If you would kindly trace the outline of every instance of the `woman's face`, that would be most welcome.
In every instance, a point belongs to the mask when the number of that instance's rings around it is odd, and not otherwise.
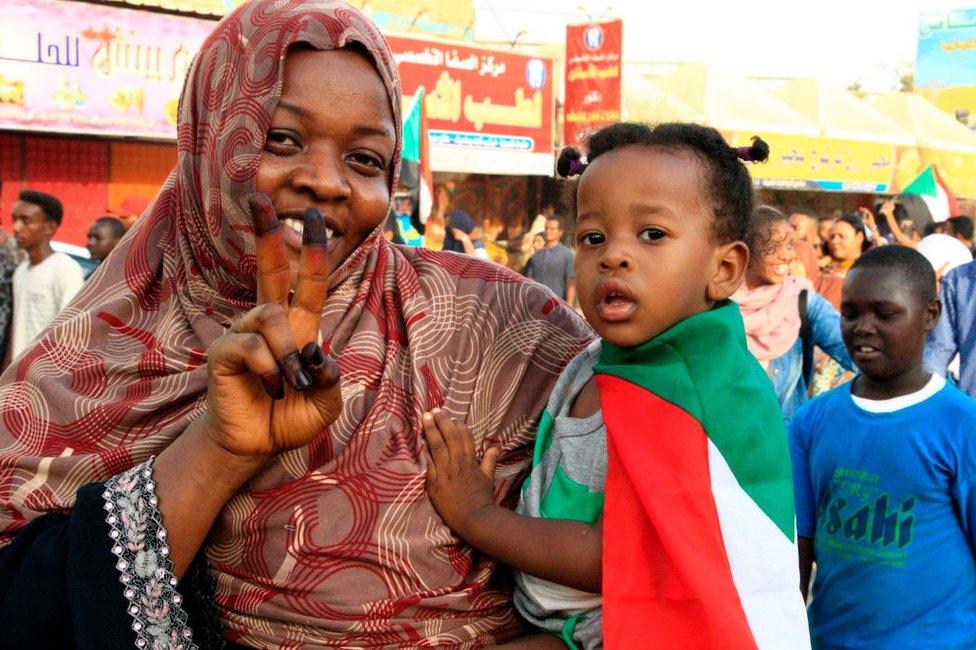
[[[304,210],[311,207],[321,210],[330,235],[328,259],[332,269],[339,266],[387,216],[395,143],[395,125],[390,103],[384,84],[370,61],[359,53],[349,50],[319,51],[300,50],[290,53],[285,60],[282,92],[269,129],[256,176],[256,190],[268,194],[285,228],[285,244],[291,267],[293,284],[297,278]]]
[[[856,260],[861,255],[864,236],[848,223],[838,219],[831,228],[828,243],[831,258],[835,261],[840,262]]]
[[[782,284],[786,277],[790,274],[791,264],[795,256],[793,246],[795,238],[793,230],[789,222],[783,220],[772,223],[769,227],[768,240],[764,254],[752,263],[751,274],[760,282],[756,284]]]

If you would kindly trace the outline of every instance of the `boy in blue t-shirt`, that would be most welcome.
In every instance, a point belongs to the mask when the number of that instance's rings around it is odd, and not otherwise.
[[[976,402],[940,377],[925,372],[923,362],[926,335],[935,327],[941,311],[933,268],[918,252],[902,246],[885,246],[865,253],[853,266],[844,283],[840,325],[845,343],[861,374],[856,379],[808,403],[798,413],[790,428],[800,554],[801,588],[806,596],[813,560],[818,564],[809,618],[815,648],[976,648],[976,563],[973,552],[976,541]]]

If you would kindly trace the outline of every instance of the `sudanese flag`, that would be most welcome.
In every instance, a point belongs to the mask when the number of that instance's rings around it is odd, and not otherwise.
[[[694,315],[642,345],[624,350],[604,342],[601,359],[595,370],[607,432],[609,461],[604,510],[603,604],[604,642],[609,649],[644,647],[693,649],[810,648],[805,607],[800,594],[791,472],[785,430],[771,382],[747,349],[743,323],[737,306],[727,300],[710,311]]]

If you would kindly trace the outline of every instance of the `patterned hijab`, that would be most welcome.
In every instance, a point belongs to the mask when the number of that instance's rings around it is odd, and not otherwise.
[[[535,425],[559,370],[590,337],[586,325],[547,292],[498,267],[453,254],[395,247],[386,242],[378,229],[332,274],[322,336],[339,353],[345,407],[339,419],[306,447],[280,455],[229,502],[214,525],[207,549],[222,619],[229,638],[252,646],[484,644],[510,637],[517,626],[506,590],[494,581],[495,565],[452,536],[426,498],[419,416],[436,405],[472,426],[479,445],[499,444],[505,449],[496,484],[498,500],[509,498],[525,465]],[[177,165],[153,204],[72,303],[0,379],[0,545],[8,542],[28,521],[47,512],[70,510],[79,486],[106,479],[165,449],[205,407],[207,346],[254,305],[256,260],[247,206],[267,130],[282,88],[283,61],[288,47],[299,42],[326,51],[358,43],[370,56],[387,89],[398,128],[396,160],[400,152],[398,76],[388,45],[374,25],[359,12],[335,0],[254,0],[225,17],[206,41],[192,66],[180,105]]]

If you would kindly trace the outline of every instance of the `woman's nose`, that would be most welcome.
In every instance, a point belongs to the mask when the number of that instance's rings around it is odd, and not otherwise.
[[[342,160],[328,153],[324,153],[317,155],[306,155],[303,160],[299,162],[291,177],[292,183],[297,189],[311,192],[319,201],[334,201],[347,199],[351,194],[351,189],[347,180]]]

